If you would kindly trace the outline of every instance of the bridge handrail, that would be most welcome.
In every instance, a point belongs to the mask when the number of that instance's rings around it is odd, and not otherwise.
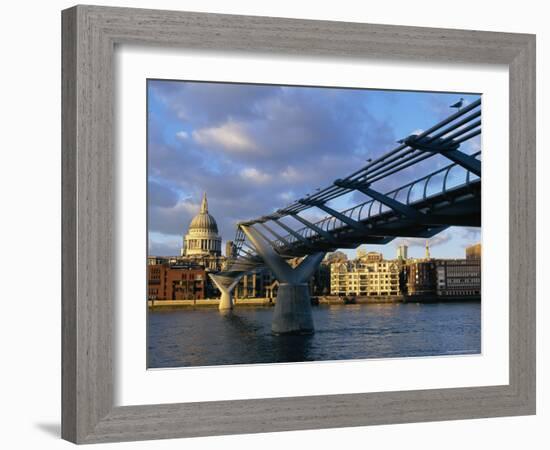
[[[370,182],[375,182],[387,176],[433,156],[433,153],[418,152],[406,144],[402,144],[390,151],[343,179],[349,181],[366,180]],[[418,135],[417,139],[425,139],[429,142],[454,132],[442,140],[445,142],[451,141],[459,143],[481,133],[481,129],[475,130],[465,135],[463,134],[481,126],[480,120],[465,127],[463,126],[481,116],[481,110],[476,111],[441,131],[442,128],[481,105],[481,98]],[[332,185],[307,196],[308,198],[326,202],[345,194],[352,190]],[[295,202],[282,210],[288,213],[296,213],[311,207]],[[402,158],[406,158],[393,165],[383,166]],[[432,136],[428,135],[436,130],[441,130]],[[461,138],[455,140],[456,136]]]
[[[409,188],[405,204],[410,205],[410,194],[414,186],[424,182],[424,186],[422,198],[416,201],[423,201],[441,193],[445,194],[447,191],[447,184],[448,176],[451,170],[456,167],[463,169],[466,177],[466,181],[463,185],[469,185],[472,181],[470,176],[471,172],[463,168],[455,163],[436,170],[420,178],[401,186],[386,193],[386,196],[396,199],[398,193]],[[339,212],[348,217],[353,218],[358,221],[362,221],[379,216],[387,210],[382,211],[383,204],[375,199],[369,199],[369,200]],[[347,225],[332,215],[328,215],[314,224],[325,231],[333,231]],[[436,176],[445,172],[445,175],[443,179],[441,191],[428,196],[427,193],[427,187],[430,180]],[[304,227],[293,230],[305,238],[313,237],[318,235],[314,230],[308,227]],[[290,243],[298,241],[296,237],[289,234],[283,238]],[[372,215],[372,207],[375,203],[379,203],[378,214]],[[364,218],[361,213],[363,208],[369,204],[368,213]],[[283,247],[284,243],[278,239],[273,242],[278,247]],[[470,155],[479,159],[482,151],[478,151]],[[357,217],[353,217],[354,211],[359,211]],[[456,186],[461,187],[462,185]]]

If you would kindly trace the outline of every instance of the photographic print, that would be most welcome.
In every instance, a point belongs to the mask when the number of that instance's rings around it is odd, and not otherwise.
[[[431,92],[314,86],[296,86],[153,79],[147,80],[147,368],[161,368],[326,361],[481,354],[481,93]]]

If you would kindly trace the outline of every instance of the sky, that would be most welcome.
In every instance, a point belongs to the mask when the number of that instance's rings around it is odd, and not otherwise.
[[[207,193],[210,213],[215,217],[223,242],[234,239],[236,223],[268,214],[357,170],[366,164],[368,159],[377,157],[397,146],[396,141],[413,133],[421,132],[455,112],[449,106],[463,97],[466,104],[479,99],[479,95],[459,93],[444,93],[220,83],[161,80],[148,80],[148,254],[160,256],[179,255],[183,237],[192,218],[198,213],[203,192]],[[481,241],[480,229],[452,226],[429,240],[432,257],[463,257],[465,246]],[[436,156],[378,183],[375,189],[385,192],[451,163],[442,156]],[[368,245],[361,249],[382,252],[386,258],[395,258],[397,245],[409,244],[409,257],[424,256],[425,239],[398,238],[384,246]],[[355,192],[328,204],[335,209],[342,210],[368,200],[362,193]],[[460,146],[468,154],[481,150],[479,136]],[[304,213],[304,217],[317,221],[326,215],[313,207]],[[463,171],[451,171],[450,179],[463,180]],[[355,250],[346,250],[348,256],[355,256]]]

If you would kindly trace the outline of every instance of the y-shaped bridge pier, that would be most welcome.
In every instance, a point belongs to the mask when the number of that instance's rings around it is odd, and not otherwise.
[[[292,268],[272,247],[272,243],[266,240],[253,228],[249,226],[242,226],[242,230],[255,247],[257,252],[279,281],[279,285],[272,322],[272,331],[276,334],[306,334],[313,333],[314,329],[312,317],[308,282],[324,257],[325,252],[317,252],[306,256],[296,268]]]

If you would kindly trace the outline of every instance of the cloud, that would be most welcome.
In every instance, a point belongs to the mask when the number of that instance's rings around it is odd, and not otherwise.
[[[180,254],[180,249],[182,245],[181,241],[174,240],[166,242],[159,242],[154,240],[150,238],[149,240],[148,251],[149,255],[162,256],[176,256]]]
[[[176,136],[178,139],[185,140],[189,138],[189,133],[185,131],[178,131],[176,134]]]
[[[193,131],[192,135],[194,140],[201,146],[219,148],[232,152],[245,152],[243,153],[253,152],[258,150],[258,146],[248,134],[243,124],[232,122],[228,122],[219,126],[201,129]]]
[[[287,182],[295,182],[300,180],[303,176],[296,168],[289,166],[288,166],[280,174],[283,179]]]
[[[273,178],[269,174],[262,172],[257,169],[253,167],[248,167],[241,170],[240,175],[245,179],[258,184],[263,184],[268,182]]]
[[[184,200],[170,207],[166,207],[157,205],[150,205],[148,211],[148,223],[149,231],[160,233],[167,235],[183,235],[186,231],[191,220],[199,211],[200,205],[199,201]]]
[[[178,201],[178,196],[177,192],[170,187],[165,186],[162,184],[154,180],[149,180],[148,185],[148,201],[150,206],[172,207],[176,205]]]
[[[394,240],[394,246],[397,247],[401,245],[406,245],[409,247],[420,247],[424,248],[426,246],[426,242],[428,242],[429,247],[432,248],[442,245],[449,242],[453,237],[450,232],[442,232],[428,239],[424,238],[402,238]]]
[[[468,241],[467,245],[471,245],[472,243],[480,241],[481,237],[481,228],[471,227],[461,227],[460,230],[460,237],[463,239]]]
[[[199,126],[218,124],[225,122],[231,118],[235,120],[247,120],[262,114],[256,105],[264,99],[276,94],[282,88],[275,86],[271,86],[240,84],[187,82],[158,80],[150,80],[148,86],[150,95],[166,106],[172,116],[180,121],[192,123]]]

